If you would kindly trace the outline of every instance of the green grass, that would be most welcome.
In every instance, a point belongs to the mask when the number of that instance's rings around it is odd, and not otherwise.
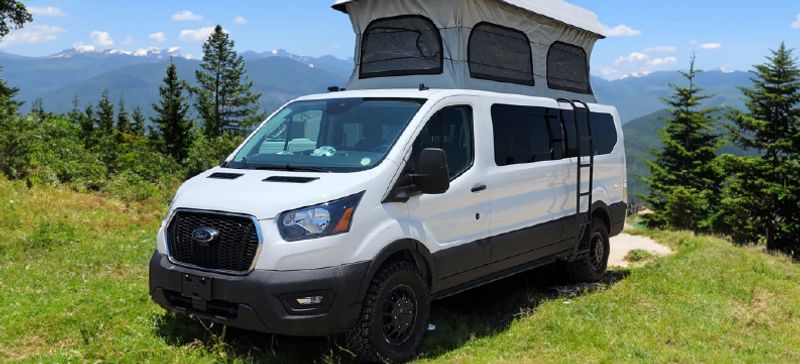
[[[784,257],[766,255],[757,248],[737,248],[720,239],[675,232],[636,231],[652,236],[677,252],[637,269],[612,271],[605,283],[585,286],[566,286],[557,268],[548,267],[434,303],[432,321],[438,327],[423,342],[420,361],[447,362],[800,362],[800,267]],[[126,205],[97,195],[81,194],[59,189],[28,188],[20,184],[0,181],[0,302],[0,360],[43,362],[89,361],[134,362],[347,362],[350,356],[339,348],[340,339],[287,338],[209,327],[168,314],[151,302],[147,293],[147,263],[154,246],[154,235],[165,208],[159,204]]]
[[[635,249],[628,252],[624,258],[627,262],[634,263],[640,263],[645,262],[655,257],[652,253],[646,250],[639,249]]]

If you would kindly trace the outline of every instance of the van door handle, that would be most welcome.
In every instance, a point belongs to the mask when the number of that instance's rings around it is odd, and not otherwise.
[[[476,185],[472,187],[471,192],[475,193],[485,191],[487,188],[488,187],[484,184],[476,184]]]

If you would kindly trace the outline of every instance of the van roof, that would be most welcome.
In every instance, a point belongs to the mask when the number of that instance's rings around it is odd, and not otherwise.
[[[510,102],[518,102],[522,103],[534,101],[556,105],[556,99],[548,97],[534,96],[469,89],[432,89],[422,90],[410,88],[400,88],[396,89],[367,89],[349,90],[317,94],[302,96],[296,101],[321,100],[343,98],[409,98],[432,99],[440,99],[452,96],[482,96],[502,98],[506,99]],[[593,110],[610,112],[617,109],[612,106],[595,103],[588,103]],[[565,103],[563,108],[568,108]]]
[[[605,28],[594,12],[588,10],[562,0],[496,0],[498,1],[521,9],[525,11],[547,17],[563,23],[595,34],[604,37],[605,35]],[[336,0],[332,7],[337,10],[347,13],[346,5],[358,1],[367,1],[365,0]]]

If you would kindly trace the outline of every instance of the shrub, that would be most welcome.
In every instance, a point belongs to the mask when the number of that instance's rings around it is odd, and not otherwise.
[[[228,155],[233,152],[244,139],[242,135],[231,133],[224,133],[220,136],[215,138],[209,138],[199,131],[195,130],[192,134],[192,138],[193,142],[188,152],[188,156],[184,164],[187,169],[187,176],[193,176],[215,166],[219,165]]]

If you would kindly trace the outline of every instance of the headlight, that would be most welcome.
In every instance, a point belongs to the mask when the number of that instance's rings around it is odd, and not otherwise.
[[[284,240],[294,241],[317,238],[349,232],[354,213],[364,193],[362,192],[341,199],[313,206],[285,212],[280,215],[278,221],[279,230]]]

